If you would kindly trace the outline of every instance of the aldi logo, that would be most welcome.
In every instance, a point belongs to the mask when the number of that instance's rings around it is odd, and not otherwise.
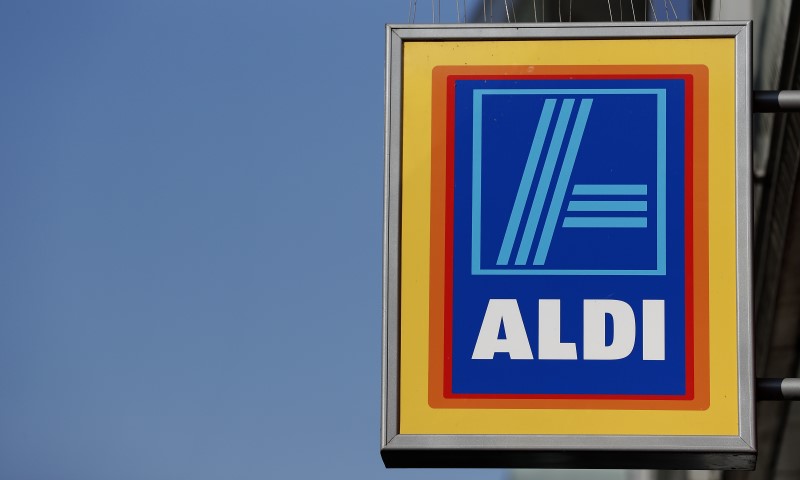
[[[686,23],[649,28],[621,24],[587,25],[387,26],[383,376],[381,454],[387,466],[573,468],[577,465],[606,468],[751,468],[755,463],[750,264],[751,197],[750,174],[750,23],[729,22],[713,26]]]
[[[433,129],[434,164],[438,154],[445,167],[432,167],[432,318],[443,318],[431,333],[431,355],[441,359],[431,371],[431,406],[475,406],[487,401],[508,405],[578,407],[591,400],[602,408],[706,408],[707,400],[697,381],[706,369],[707,343],[696,344],[696,321],[705,322],[705,314],[697,315],[695,300],[694,202],[701,197],[694,191],[693,142],[694,77],[690,75],[631,73],[588,75],[557,66],[558,74],[524,75],[495,75],[498,68],[441,67],[434,72],[435,102],[443,111],[432,119],[445,127]]]
[[[665,275],[666,267],[667,89],[677,98],[684,94],[680,81],[586,81],[566,80],[558,81],[494,81],[495,88],[470,88],[469,82],[458,82],[464,97],[472,96],[472,271],[479,275]],[[499,202],[508,203],[505,226],[498,214]],[[672,106],[680,120],[683,105],[676,101]],[[673,135],[673,148],[683,151],[677,135]],[[528,139],[523,138],[526,124]],[[672,161],[682,163],[682,156]]]

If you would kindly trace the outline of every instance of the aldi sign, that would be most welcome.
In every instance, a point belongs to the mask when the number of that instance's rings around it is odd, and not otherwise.
[[[579,466],[645,468],[751,468],[754,462],[749,297],[749,80],[743,80],[749,60],[749,25],[721,23],[709,39],[706,24],[672,27],[633,26],[474,28],[388,27],[387,198],[383,457],[388,466]]]
[[[452,394],[616,396],[656,395],[682,397],[691,390],[686,384],[684,197],[685,79],[567,79],[461,80],[453,79],[454,136],[453,215],[452,268],[453,295],[452,302]],[[667,243],[667,231],[682,241]],[[522,310],[532,330],[528,336]]]

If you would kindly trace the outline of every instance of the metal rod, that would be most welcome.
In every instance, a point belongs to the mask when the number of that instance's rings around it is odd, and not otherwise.
[[[758,401],[767,400],[784,400],[795,401],[800,400],[800,378],[759,378],[756,382],[756,397]]]
[[[771,90],[767,91],[754,91],[753,100],[753,108],[755,112],[795,112],[800,111],[800,90]]]

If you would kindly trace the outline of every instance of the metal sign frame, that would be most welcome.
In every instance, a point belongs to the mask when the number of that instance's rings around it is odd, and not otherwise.
[[[753,469],[755,464],[754,385],[751,308],[751,190],[750,181],[751,147],[751,22],[721,22],[683,23],[664,23],[540,24],[514,24],[479,27],[467,25],[386,25],[385,178],[383,312],[383,336],[381,454],[387,467],[533,467],[710,469]],[[627,39],[731,39],[734,43],[735,69],[733,111],[735,115],[735,145],[731,146],[735,160],[735,199],[735,250],[735,328],[737,369],[735,381],[737,394],[738,434],[720,435],[546,434],[515,434],[472,432],[468,434],[443,431],[423,434],[401,432],[401,396],[400,392],[402,305],[401,281],[403,184],[404,48],[409,42],[508,42],[542,40],[623,40]]]

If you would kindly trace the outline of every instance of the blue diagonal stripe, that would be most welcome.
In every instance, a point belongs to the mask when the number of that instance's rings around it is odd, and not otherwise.
[[[592,104],[592,99],[582,99],[580,104],[559,176],[539,243],[534,259],[533,265],[543,265],[548,253],[556,223],[561,209],[568,184],[571,176],[575,161],[582,139],[588,117]]]
[[[568,211],[593,212],[608,212],[612,211],[627,212],[642,212],[647,211],[647,201],[573,201],[568,202]]]
[[[509,220],[507,226],[496,265],[507,265],[519,228],[523,212],[529,196],[535,172],[539,162],[547,132],[549,128],[556,103],[556,99],[546,99],[537,125],[532,143]]]
[[[568,123],[574,103],[574,99],[565,99],[562,103],[557,121],[536,191],[523,233],[522,239],[515,260],[515,265],[523,265],[527,263],[535,231],[538,225],[546,195],[550,187],[552,177],[561,148]]]

